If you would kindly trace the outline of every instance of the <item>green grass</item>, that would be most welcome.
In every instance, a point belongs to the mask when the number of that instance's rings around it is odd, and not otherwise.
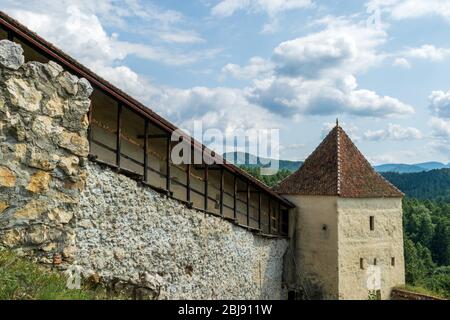
[[[104,289],[91,289],[84,287],[78,290],[71,290],[66,287],[66,277],[59,273],[50,271],[38,265],[18,256],[11,252],[0,249],[0,300],[99,300],[110,299]]]
[[[445,293],[441,292],[434,291],[423,287],[421,286],[414,286],[410,285],[406,285],[397,287],[397,289],[399,289],[407,291],[414,293],[422,294],[424,295],[431,296],[443,299],[447,299],[449,298]]]

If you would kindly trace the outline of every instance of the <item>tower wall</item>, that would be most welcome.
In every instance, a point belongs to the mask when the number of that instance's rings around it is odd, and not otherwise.
[[[389,299],[391,290],[394,286],[405,284],[404,264],[402,218],[402,203],[401,198],[375,198],[371,199],[365,198],[338,198],[337,202],[338,220],[338,249],[339,271],[339,299],[368,299],[370,289],[375,299],[378,290],[378,297],[382,299]],[[372,231],[370,227],[370,216],[374,217]]]
[[[311,196],[285,195],[286,198],[295,204],[297,208],[292,210],[290,218],[290,226],[291,248],[295,261],[291,265],[294,270],[289,273],[296,279],[297,288],[305,292],[308,299],[338,299],[338,261],[337,202],[337,197],[329,196]]]

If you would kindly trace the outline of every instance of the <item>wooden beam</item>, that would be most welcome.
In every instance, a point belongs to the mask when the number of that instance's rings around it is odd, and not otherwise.
[[[170,135],[168,134],[147,134],[149,133],[142,135],[138,135],[137,138],[140,139],[145,139],[146,136],[148,139],[152,139],[153,138],[158,139],[158,138],[160,139],[170,137]]]
[[[271,199],[269,196],[268,205],[269,209],[268,213],[269,221],[268,220],[269,234],[273,233],[272,232],[272,228],[271,224],[272,220],[271,217],[272,211],[271,213],[272,209],[271,204]]]
[[[259,192],[258,195],[258,227],[261,231],[261,218],[262,202],[261,204],[262,199],[261,192]]]
[[[251,184],[247,183],[247,226],[250,226],[250,185]]]
[[[233,192],[234,196],[233,195],[234,207],[234,220],[237,221],[237,177],[236,175],[232,175],[234,176],[234,188]]]
[[[191,201],[191,178],[191,166],[192,165],[188,164],[186,166],[186,173],[187,177],[186,182],[186,188],[187,192],[186,197],[187,202],[190,203]]]
[[[220,214],[223,218],[224,214],[224,208],[223,204],[224,200],[224,170],[222,167],[220,174],[221,174],[220,179]]]
[[[144,136],[145,134],[144,143],[144,181],[147,182],[148,182],[148,136],[149,124],[149,120],[147,119],[145,119]]]
[[[205,169],[207,166],[209,170],[222,170],[223,166],[215,165],[208,165],[204,164],[206,165],[194,165],[194,168],[197,170],[205,170]]]
[[[281,234],[281,204],[278,200],[278,234]]]
[[[92,151],[92,147],[93,131],[92,123],[93,105],[91,101],[90,103],[88,117],[89,126],[88,129],[88,135],[89,149],[89,153],[93,152]]]
[[[171,138],[169,137],[168,136],[166,142],[167,142],[166,149],[166,189],[170,194],[171,190],[171,168],[170,164],[171,148]]]
[[[205,204],[204,202],[205,211],[207,211],[208,207],[208,179],[209,169],[207,165],[205,166],[204,175],[204,180],[205,186],[204,184],[205,190],[205,200],[204,198]]]
[[[122,110],[123,108],[121,103],[118,103],[117,122],[117,126],[116,145],[116,165],[119,169],[121,165],[121,138],[122,118]]]

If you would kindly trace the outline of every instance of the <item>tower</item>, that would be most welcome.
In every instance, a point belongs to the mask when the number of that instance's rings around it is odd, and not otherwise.
[[[291,212],[290,235],[294,261],[291,274],[295,279],[296,285],[303,288],[309,298],[324,299],[363,299],[374,298],[389,299],[391,288],[405,283],[404,268],[402,218],[402,193],[376,172],[341,127],[337,124],[316,149],[305,161],[302,167],[275,187],[276,191],[295,204],[297,208]]]

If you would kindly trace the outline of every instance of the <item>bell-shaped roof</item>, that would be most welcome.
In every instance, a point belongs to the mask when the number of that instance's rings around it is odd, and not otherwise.
[[[376,172],[360,151],[357,148],[342,128],[337,124],[316,149],[305,161],[298,171],[289,176],[278,184],[273,190],[281,194],[337,196],[351,198],[399,197],[403,197],[403,193]]]

